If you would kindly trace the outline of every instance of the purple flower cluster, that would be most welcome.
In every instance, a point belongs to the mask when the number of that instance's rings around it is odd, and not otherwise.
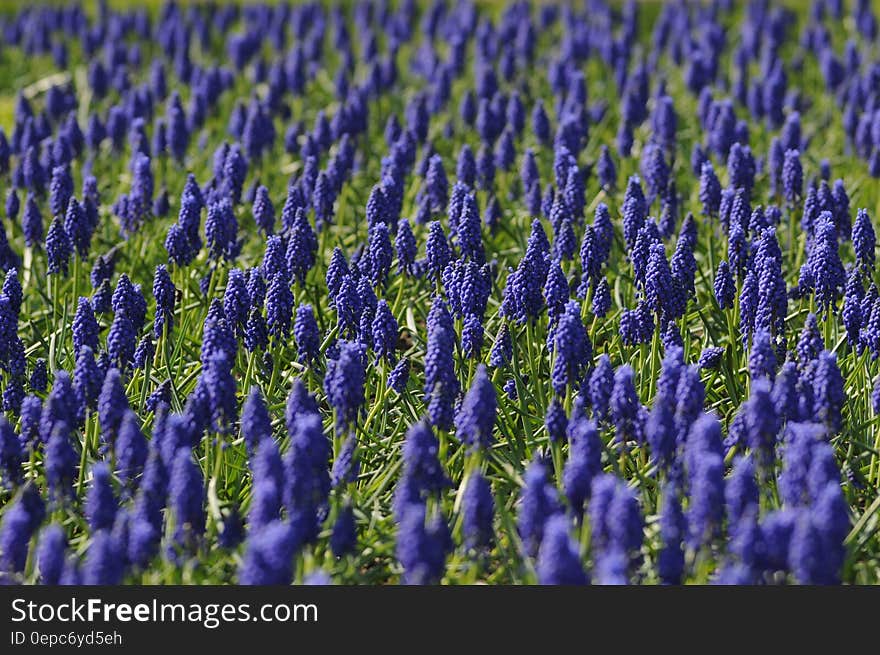
[[[721,1],[706,9],[675,2],[646,13],[635,3],[559,7],[519,0],[499,6],[405,0],[395,3],[163,6],[156,12],[30,6],[2,19],[4,58],[49,56],[61,73],[17,90],[9,126],[0,127],[0,169],[6,220],[0,230],[0,516],[0,582],[116,584],[151,582],[210,566],[204,575],[255,585],[326,579],[312,565],[322,561],[335,578],[422,584],[482,579],[560,584],[841,582],[869,575],[846,543],[853,507],[870,507],[879,475],[870,447],[880,395],[864,373],[880,355],[880,299],[868,177],[880,177],[875,14],[869,3],[818,2],[807,12],[758,1],[741,10]]]

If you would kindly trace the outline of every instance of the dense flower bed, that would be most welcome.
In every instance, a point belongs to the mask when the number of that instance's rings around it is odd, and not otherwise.
[[[880,208],[880,84],[876,17],[868,1],[817,0],[797,12],[765,1],[607,5],[378,0],[336,5],[157,5],[148,9],[29,7],[0,18],[0,189],[5,197],[0,246],[5,279],[0,296],[0,578],[9,583],[475,583],[613,584],[878,582],[879,386],[880,323],[873,220]]]

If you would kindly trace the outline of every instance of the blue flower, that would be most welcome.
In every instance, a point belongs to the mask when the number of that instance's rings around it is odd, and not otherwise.
[[[665,192],[669,181],[669,167],[666,162],[662,148],[654,144],[649,144],[642,150],[641,169],[642,173],[648,185],[649,191],[647,202],[649,206],[652,204],[653,200]]]
[[[74,353],[76,356],[83,347],[88,347],[94,352],[99,351],[99,344],[98,339],[99,327],[94,315],[93,309],[87,298],[81,296],[78,300],[77,308],[72,323],[72,334]]]
[[[177,290],[164,264],[158,264],[154,276],[152,292],[156,302],[156,316],[154,322],[154,337],[158,340],[164,331],[170,332],[173,326],[173,314],[176,303]]]
[[[311,411],[306,411],[298,415],[289,423],[291,444],[285,454],[286,484],[283,497],[288,516],[297,527],[304,542],[312,541],[316,537],[320,522],[325,512],[330,486],[329,462],[330,458],[330,442],[324,434],[320,419],[317,414]]]
[[[375,286],[383,286],[392,265],[393,253],[387,224],[380,222],[371,227],[369,233],[367,251],[365,258],[371,281]]]
[[[701,369],[710,370],[716,370],[720,365],[725,352],[724,347],[716,346],[712,346],[710,347],[704,348],[700,355],[698,365]]]
[[[353,551],[357,544],[357,530],[353,510],[350,504],[346,503],[341,509],[334,523],[330,539],[330,546],[333,553],[336,557],[341,557]]]
[[[757,380],[763,377],[767,378],[772,382],[776,375],[777,361],[772,339],[769,332],[765,330],[759,330],[754,333],[752,340],[752,346],[749,355],[749,373],[752,380]]]
[[[556,515],[547,521],[545,528],[545,534],[539,550],[537,564],[538,584],[553,585],[583,585],[589,582],[580,559],[578,544],[569,535],[569,520],[563,515]]]
[[[755,470],[751,459],[742,455],[735,460],[731,475],[725,486],[725,499],[727,516],[730,525],[735,526],[752,511],[758,512],[759,493],[755,477]]]
[[[44,358],[39,358],[35,363],[28,382],[28,386],[32,392],[41,393],[45,393],[48,388],[49,381],[48,374],[47,363]]]
[[[351,483],[356,481],[360,471],[360,463],[356,456],[357,445],[357,440],[353,432],[345,439],[331,468],[331,487],[336,488],[344,484]]]
[[[499,330],[492,348],[490,352],[489,361],[490,366],[497,368],[505,366],[511,361],[512,355],[512,344],[509,329],[505,322]]]
[[[555,487],[547,480],[546,464],[537,456],[529,465],[524,476],[524,486],[520,495],[520,503],[517,519],[518,532],[528,555],[534,557],[538,555],[539,548],[544,538],[546,524],[551,517],[562,512]]]
[[[456,169],[456,173],[457,181],[472,189],[474,185],[476,177],[476,161],[472,150],[468,144],[463,144],[458,154]]]
[[[193,460],[192,454],[187,448],[180,448],[173,457],[168,489],[168,494],[174,527],[174,543],[187,548],[192,548],[201,538],[205,530],[204,485],[202,473],[198,466]]]
[[[597,163],[597,175],[600,185],[607,190],[612,191],[616,188],[617,178],[617,172],[615,164],[607,145],[603,145],[600,150],[600,154]]]
[[[595,558],[600,560],[610,555],[618,554],[624,558],[622,569],[626,569],[627,557],[638,550],[643,540],[643,524],[636,496],[626,485],[610,474],[603,474],[593,479],[589,509],[589,514],[591,529],[591,547]]]
[[[456,417],[456,437],[463,443],[473,448],[482,449],[488,448],[491,444],[497,408],[497,400],[495,388],[488,376],[485,367],[481,364],[477,368],[472,386],[465,395],[459,411]]]
[[[604,276],[595,287],[591,307],[591,312],[595,317],[600,318],[605,317],[612,307],[612,300],[607,280]]]
[[[22,480],[22,445],[12,426],[4,417],[0,417],[0,471],[3,477],[3,486],[11,490],[15,488]]]
[[[428,424],[423,420],[412,425],[407,433],[402,452],[404,465],[403,472],[404,478],[420,492],[433,493],[449,485],[449,481],[438,459],[439,442]]]
[[[856,220],[852,230],[852,237],[853,247],[859,264],[866,270],[873,270],[875,261],[876,239],[875,233],[869,215],[865,209],[858,209]]]
[[[279,235],[272,235],[267,238],[264,254],[260,267],[261,276],[265,279],[271,280],[280,275],[287,278],[291,275],[287,264],[285,248],[283,240]]]
[[[601,456],[602,448],[595,422],[575,413],[568,425],[568,433],[570,446],[569,457],[563,472],[563,489],[571,509],[577,517],[582,516],[585,503],[589,500],[593,481],[601,472]]]
[[[452,548],[452,542],[448,527],[442,515],[437,514],[426,524],[425,507],[419,503],[408,503],[399,521],[397,536],[396,554],[404,569],[403,583],[408,584],[436,584],[444,573],[447,554]]]
[[[428,339],[425,360],[425,393],[429,400],[429,414],[432,424],[441,429],[451,428],[453,421],[454,401],[459,392],[459,382],[454,369],[453,357],[455,338],[451,317],[442,299],[436,298],[428,317]]]
[[[807,261],[815,287],[816,301],[823,313],[833,308],[846,282],[846,275],[839,256],[837,231],[830,212],[824,211],[818,217],[815,229],[815,235],[810,250]]]
[[[705,399],[705,388],[700,378],[700,369],[696,364],[680,368],[678,383],[675,394],[676,400],[676,406],[674,419],[677,436],[677,443],[682,444],[687,440],[687,436],[692,426],[702,412]]]
[[[803,172],[800,157],[800,152],[796,149],[788,149],[785,153],[782,171],[782,184],[786,201],[790,204],[794,204],[801,197],[803,189]]]
[[[812,362],[818,359],[819,355],[825,348],[824,340],[821,334],[815,314],[811,313],[807,315],[803,328],[799,337],[797,346],[798,360],[801,366],[805,368]]]
[[[568,301],[555,329],[553,345],[554,353],[553,365],[551,373],[551,381],[554,391],[558,394],[562,394],[568,386],[579,385],[592,359],[592,346],[581,318],[579,305],[574,301]]]
[[[558,442],[565,438],[568,426],[568,419],[565,410],[558,397],[554,397],[548,406],[545,416],[544,424],[551,442]]]
[[[462,202],[461,213],[458,221],[457,228],[458,243],[463,257],[466,257],[481,265],[485,258],[481,232],[481,220],[475,197],[471,194],[466,194]]]
[[[39,571],[40,581],[43,585],[56,585],[60,583],[65,563],[65,556],[67,548],[67,539],[63,528],[57,524],[52,524],[43,529],[40,535],[36,556],[37,567]]]
[[[514,163],[516,156],[515,148],[513,140],[513,132],[509,129],[504,129],[501,134],[495,149],[495,164],[497,168],[505,171],[510,170]]]
[[[66,211],[74,189],[73,181],[68,168],[63,166],[57,166],[52,171],[49,192],[49,206],[53,217],[61,216]]]
[[[614,381],[609,403],[611,417],[616,429],[615,440],[622,444],[632,439],[638,441],[642,440],[642,427],[639,421],[639,410],[641,406],[634,383],[634,373],[630,365],[622,365],[615,371]]]
[[[819,355],[817,364],[813,378],[814,392],[814,399],[813,408],[815,420],[827,426],[832,434],[839,432],[842,425],[842,418],[841,411],[846,401],[847,396],[844,389],[844,381],[837,364],[837,359],[835,355],[827,351],[823,350]]]
[[[300,536],[294,526],[289,523],[276,520],[261,529],[249,533],[245,544],[244,555],[238,573],[238,583],[244,585],[285,585],[290,583],[293,575],[293,557],[301,542]]]
[[[297,208],[295,212],[292,226],[289,234],[285,256],[286,260],[286,268],[293,277],[302,285],[305,281],[306,276],[315,263],[316,252],[318,247],[318,241],[304,208]],[[267,277],[271,277],[263,273]]]
[[[662,583],[669,585],[676,585],[681,584],[685,568],[685,557],[683,543],[686,537],[687,523],[681,507],[681,502],[678,491],[673,484],[667,483],[663,490],[660,514],[660,537],[662,546],[657,558],[657,564],[658,574]]]
[[[356,421],[361,407],[364,403],[365,363],[365,348],[360,344],[346,341],[340,343],[338,358],[328,360],[327,370],[324,380],[324,389],[329,401],[336,413],[337,429]]]
[[[822,557],[821,561],[822,571],[819,582],[823,584],[839,584],[841,572],[846,554],[846,549],[844,542],[851,528],[848,508],[838,481],[833,481],[826,484],[816,497],[811,511],[813,523],[818,533],[821,545]]]
[[[256,446],[254,456],[251,462],[251,467],[253,475],[251,504],[248,514],[248,526],[250,530],[258,530],[266,526],[279,517],[282,503],[282,493],[285,485],[283,463],[277,446],[272,438],[262,438]]]
[[[536,185],[540,185],[540,175],[537,164],[534,149],[528,147],[523,154],[520,170],[520,180],[524,189],[529,189]]]
[[[656,224],[653,219],[645,221],[639,231],[632,249],[629,255],[632,264],[635,281],[637,286],[644,288],[646,280],[647,268],[651,254],[651,250],[654,245],[662,245],[659,231]]]
[[[477,184],[478,188],[489,191],[493,189],[496,174],[494,158],[491,149],[485,142],[480,148],[477,155]]]
[[[283,340],[289,335],[293,311],[294,298],[288,278],[281,274],[276,274],[270,282],[266,298],[266,314],[269,333],[277,339]]]
[[[544,306],[543,289],[549,269],[549,260],[546,256],[550,249],[548,240],[540,221],[534,219],[525,254],[518,264],[517,269],[508,276],[502,299],[502,311],[505,316],[521,323],[536,319]]]
[[[263,397],[258,387],[252,386],[242,407],[241,418],[241,431],[248,449],[249,456],[256,452],[257,447],[264,439],[271,438],[272,433],[271,420]]]
[[[234,268],[229,271],[223,298],[223,307],[225,316],[236,336],[243,336],[244,334],[251,302],[247,289],[247,284],[244,272],[240,269]]]
[[[56,215],[52,222],[46,238],[46,250],[48,261],[48,270],[50,274],[61,274],[66,277],[68,270],[68,264],[73,252],[73,247],[69,236],[65,230],[62,216]]]
[[[766,377],[753,381],[750,395],[744,406],[749,448],[758,454],[760,464],[772,463],[774,456],[774,449],[779,429],[780,419],[776,412],[775,405],[772,398],[770,384]]]
[[[425,188],[430,208],[433,213],[437,213],[443,211],[446,207],[448,199],[448,183],[442,161],[439,155],[430,156],[428,169],[425,178]]]
[[[261,185],[257,188],[252,210],[255,222],[258,228],[267,235],[272,235],[274,231],[275,215],[275,209],[270,197],[268,190],[265,186]]]
[[[33,192],[28,192],[25,202],[25,207],[22,218],[22,228],[24,235],[26,245],[31,248],[37,247],[43,244],[44,229],[43,218]],[[56,239],[61,238],[56,235]],[[53,246],[57,245],[56,241]]]
[[[241,245],[238,241],[238,223],[234,213],[232,204],[228,198],[224,198],[209,204],[205,224],[205,236],[210,256],[216,260],[220,259],[231,260],[236,257]]]
[[[629,180],[624,198],[623,209],[622,207],[624,239],[627,245],[630,249],[634,246],[636,238],[644,223],[647,213],[647,205],[638,176],[632,176]]]
[[[399,394],[403,393],[408,383],[411,364],[409,358],[404,357],[398,362],[389,374],[387,382],[388,386]]]
[[[94,533],[88,548],[83,568],[83,584],[90,585],[117,585],[121,583],[124,573],[124,560],[121,545],[115,536],[107,528]]]
[[[721,202],[721,186],[712,166],[711,162],[708,160],[702,163],[700,174],[700,183],[699,194],[700,200],[703,206],[703,214],[710,216],[714,216],[718,214]]]
[[[297,307],[293,329],[293,334],[297,349],[297,360],[307,365],[315,361],[319,355],[320,345],[320,332],[311,305],[304,303]]]
[[[99,462],[92,466],[92,481],[85,499],[85,513],[90,529],[94,532],[101,530],[108,530],[112,528],[118,508],[117,502],[111,485],[110,472],[106,464]]]
[[[412,275],[416,272],[415,263],[417,251],[417,245],[408,220],[404,218],[398,224],[398,229],[394,244],[398,260],[398,272],[408,275]]]
[[[531,117],[532,119],[532,129],[538,140],[545,144],[550,140],[551,130],[549,120],[543,106],[542,100],[538,99],[534,104]]]
[[[462,530],[465,544],[469,548],[478,549],[488,547],[493,539],[494,533],[493,523],[495,506],[490,484],[479,471],[474,471],[468,478],[465,484],[462,500]]]
[[[672,319],[677,318],[684,313],[684,308],[676,291],[663,244],[655,243],[650,246],[649,256],[644,278],[645,297],[648,307],[656,314]]]
[[[690,499],[687,517],[688,523],[688,544],[695,549],[699,549],[710,543],[719,532],[724,510],[724,468],[722,459],[718,454],[705,451],[701,451],[694,454],[689,463],[688,470],[688,481],[690,489]]]
[[[20,208],[20,200],[14,188],[8,190],[6,197],[5,206],[6,215],[12,222],[17,218]]]
[[[71,484],[73,479],[78,458],[71,443],[68,424],[62,421],[52,427],[45,449],[45,473],[50,493],[54,497],[61,498],[71,493]]]
[[[143,433],[140,428],[140,421],[134,411],[127,411],[124,415],[120,425],[115,445],[116,465],[116,470],[120,480],[125,485],[136,486],[136,480],[143,471],[148,455],[148,445]]]
[[[426,245],[426,254],[427,264],[430,271],[437,275],[441,274],[449,262],[452,258],[451,250],[445,234],[439,221],[434,221],[429,224],[429,233]]]
[[[598,421],[607,421],[609,417],[611,395],[614,384],[614,371],[609,358],[607,354],[602,354],[599,359],[590,377],[587,389],[589,399],[592,406],[594,418]]]

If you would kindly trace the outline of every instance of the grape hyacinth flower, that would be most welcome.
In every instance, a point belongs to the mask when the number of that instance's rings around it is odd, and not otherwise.
[[[495,507],[490,484],[479,471],[474,471],[466,481],[462,498],[462,530],[467,548],[480,549],[490,546],[494,534],[493,523]]]
[[[642,430],[639,420],[639,413],[640,403],[634,383],[634,372],[628,365],[624,365],[615,370],[613,386],[610,396],[609,403],[611,418],[615,426],[615,440],[619,443],[624,444],[631,439],[641,442]]]
[[[202,474],[192,457],[192,453],[182,447],[174,454],[169,481],[169,499],[174,521],[174,543],[185,548],[192,548],[201,538],[205,530],[204,489]]]
[[[803,189],[803,172],[800,157],[800,153],[795,149],[789,149],[785,153],[782,171],[782,184],[786,201],[792,205],[801,197]]]
[[[324,380],[324,390],[336,414],[336,426],[340,431],[344,426],[355,422],[364,400],[365,365],[366,361],[364,345],[353,342],[342,342],[339,346],[339,354],[337,358],[329,360]]]
[[[67,548],[67,539],[63,528],[57,524],[52,524],[42,530],[37,550],[37,567],[39,571],[40,582],[45,585],[56,585],[60,583],[65,562],[65,556]]]
[[[660,514],[660,532],[662,548],[658,555],[657,564],[658,574],[662,583],[669,585],[677,585],[681,583],[685,568],[685,554],[683,546],[686,536],[687,525],[677,490],[673,484],[668,483],[663,490]]]
[[[277,520],[262,528],[250,533],[245,544],[244,555],[238,573],[238,583],[244,585],[286,585],[290,583],[293,575],[293,561],[294,555],[300,544],[299,536],[295,528],[289,523]]]
[[[536,457],[529,465],[524,476],[524,485],[520,497],[520,505],[517,520],[518,531],[527,553],[532,557],[537,556],[540,545],[544,538],[546,524],[552,516],[561,513],[562,509],[560,505],[555,487],[548,482],[546,466],[542,460]]]
[[[875,233],[870,218],[865,209],[859,209],[852,231],[852,241],[857,260],[861,267],[866,271],[873,270],[875,262],[876,238]]]
[[[496,391],[487,374],[485,366],[481,364],[477,368],[473,383],[471,387],[466,394],[456,417],[456,437],[463,443],[474,449],[487,449],[491,444],[497,404]]]
[[[298,306],[296,311],[293,329],[294,340],[297,348],[297,357],[300,362],[307,365],[315,361],[319,355],[320,345],[320,333],[311,305],[305,303]]]
[[[539,584],[552,585],[583,585],[589,582],[580,560],[578,544],[569,536],[569,523],[564,515],[556,515],[547,521],[545,528],[545,534],[538,553],[537,570]]]
[[[48,261],[48,272],[51,274],[60,274],[66,278],[68,271],[68,265],[73,252],[73,247],[68,234],[65,229],[62,215],[57,215],[53,220],[50,226],[46,239],[46,250]]]
[[[570,445],[568,460],[563,471],[563,489],[571,509],[577,517],[582,517],[585,503],[589,500],[593,481],[601,472],[601,443],[595,422],[580,415],[574,415],[568,426],[568,434]]]
[[[425,506],[417,503],[409,503],[406,508],[399,522],[397,538],[396,554],[404,569],[403,583],[408,584],[436,584],[443,575],[447,555],[452,545],[448,527],[442,515],[437,514],[426,522]]]
[[[95,532],[106,529],[111,529],[118,509],[116,499],[110,482],[110,471],[105,463],[97,463],[92,468],[92,482],[86,497],[85,513],[91,530]]]

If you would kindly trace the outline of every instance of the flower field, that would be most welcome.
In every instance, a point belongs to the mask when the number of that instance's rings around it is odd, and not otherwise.
[[[877,15],[868,1],[652,3],[363,0],[353,3],[233,4],[121,3],[13,8],[0,12],[0,265],[5,273],[0,294],[0,581],[10,584],[872,584],[880,581],[880,309],[874,224],[880,216],[880,53]]]

